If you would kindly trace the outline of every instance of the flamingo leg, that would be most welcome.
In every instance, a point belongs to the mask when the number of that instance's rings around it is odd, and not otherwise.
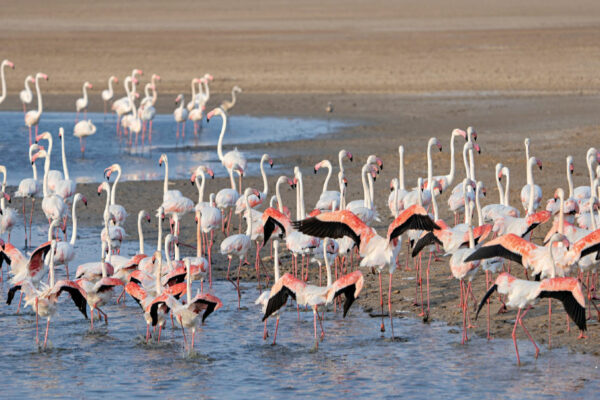
[[[20,298],[16,314],[19,314],[20,309],[23,297],[23,293],[21,291]]]
[[[490,334],[490,300],[488,297],[487,304],[487,340],[491,340],[492,338]],[[489,271],[486,270],[486,290],[489,290]]]
[[[277,315],[276,319],[276,323],[274,337],[272,345],[275,345],[276,343],[277,334],[278,330],[279,320],[279,315]]]
[[[157,342],[160,343],[161,333],[162,329],[162,325],[159,325],[159,330]]]
[[[520,319],[521,310],[519,307],[518,312],[516,318],[514,327],[512,333],[512,337],[515,348],[517,359],[517,364],[520,365],[520,358],[517,343],[516,336],[516,332],[517,324],[519,323]]]
[[[390,323],[392,334],[392,341],[395,338],[393,324],[393,318],[391,298],[392,278],[392,274],[390,271],[389,278],[388,301],[388,309],[389,313]]]
[[[241,295],[239,283],[240,273],[242,262],[242,258],[240,257],[239,265],[238,266],[236,284],[237,288],[238,300],[238,310],[240,309],[241,303]]]
[[[268,336],[267,325],[267,320],[264,321],[263,339],[263,341],[264,339],[265,341]]]
[[[319,342],[317,338],[317,326],[316,321],[317,319],[316,308],[313,308],[313,316],[314,334],[314,349],[317,350],[318,348],[318,344]]]
[[[45,332],[44,343],[43,348],[46,349],[48,336],[49,327],[50,321],[50,317],[47,318],[47,323]]]
[[[28,238],[27,233],[27,222],[25,210],[25,197],[23,197],[22,205],[23,207],[23,216],[24,222],[25,240],[25,248],[27,248],[27,243],[28,245],[27,238]]]
[[[146,338],[146,344],[148,344],[149,339],[150,335],[150,331],[149,330],[150,324],[147,323]]]
[[[381,323],[380,330],[381,332],[385,332],[384,319],[383,307],[382,288],[382,283],[381,272],[378,273],[379,277],[379,291],[380,297],[381,317]]]
[[[531,306],[529,306],[521,315],[519,319],[519,323],[526,334],[534,346],[536,351],[535,354],[535,358],[537,359],[540,351],[537,345],[532,337],[523,323],[523,319],[527,313],[531,308]]]
[[[195,330],[196,329],[194,326],[192,329],[192,338],[191,343],[190,354],[194,349],[195,332]]]
[[[35,198],[32,198],[32,207],[30,212],[29,227],[29,243],[31,243],[31,229],[32,221],[35,205]]]
[[[549,338],[548,339],[548,349],[552,348],[551,347],[551,316],[552,312],[551,305],[551,298],[549,298],[548,301],[548,311],[549,309],[548,316],[548,334]]]
[[[426,276],[427,296],[427,310],[426,317],[427,321],[429,319],[430,311],[430,291],[429,278],[429,274],[430,266],[432,258],[432,252],[430,252],[429,260],[428,263],[426,271]]]
[[[317,316],[319,321],[321,332],[320,339],[323,340],[325,336],[325,332],[323,328],[322,322],[324,317],[324,310],[322,314],[323,315],[319,315],[318,310],[317,308]]]

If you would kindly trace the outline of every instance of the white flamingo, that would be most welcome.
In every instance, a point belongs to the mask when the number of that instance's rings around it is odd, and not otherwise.
[[[44,73],[38,72],[35,77],[35,84],[37,96],[38,104],[37,110],[31,110],[26,113],[24,117],[25,124],[29,129],[29,145],[33,144],[32,143],[32,132],[31,130],[32,126],[35,126],[35,133],[37,138],[39,123],[43,110],[42,94],[39,85],[39,80],[43,78],[43,79],[48,80],[48,76]]]

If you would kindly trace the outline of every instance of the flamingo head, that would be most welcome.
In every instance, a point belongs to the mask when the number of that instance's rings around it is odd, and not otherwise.
[[[139,82],[140,81],[136,78],[134,76],[131,80],[134,84],[138,84]]]
[[[564,192],[562,188],[557,188],[554,193],[554,199],[555,201],[562,197],[563,199],[564,197]]]
[[[4,60],[3,64],[7,65],[8,66],[12,69],[16,68],[15,67],[14,63],[8,60]]]
[[[165,218],[164,208],[162,206],[158,208],[156,216],[162,220],[166,219]]]
[[[442,145],[438,138],[433,137],[431,140],[432,145],[434,145],[438,148],[441,153],[442,151]]]
[[[483,183],[484,182],[478,181],[477,184],[476,188],[479,188],[480,193],[483,194],[484,198],[487,194],[487,192],[485,187]]]
[[[536,163],[540,170],[542,170],[542,161],[536,158],[535,159]]]
[[[107,181],[109,180],[112,173],[116,171],[119,167],[119,165],[117,164],[113,164],[105,169],[104,172],[105,178],[106,176]]]
[[[468,137],[466,132],[464,130],[457,128],[455,128],[452,132],[452,137],[461,135],[466,141],[468,141]]]
[[[268,159],[268,163],[270,166],[270,168],[273,168],[273,164],[274,164],[272,159],[269,157]]]
[[[343,150],[345,151],[346,158],[347,157],[351,163],[352,161],[353,163],[353,156],[351,152]]]
[[[149,224],[151,222],[151,218],[149,213],[147,211],[143,211],[143,216]]]
[[[573,158],[572,156],[568,156],[567,159],[568,168],[569,172],[571,175],[574,174],[574,165]]]
[[[163,162],[166,163],[168,162],[167,157],[167,155],[163,153],[163,155],[162,153],[159,159],[159,166],[162,166]]]
[[[215,115],[223,115],[222,113],[222,109],[219,108],[221,107],[217,107],[209,112],[206,116],[207,123],[209,122],[211,118]]]
[[[296,183],[295,180],[292,179],[288,177],[284,177],[287,181],[288,185],[293,189],[296,187]]]
[[[116,83],[118,83],[118,78],[115,76],[111,76],[110,79]]]
[[[383,161],[378,157],[374,155],[370,155],[367,160],[366,163],[369,164],[377,164],[379,170],[383,170]]]
[[[43,148],[40,150],[32,156],[31,162],[33,165],[38,158],[43,158],[47,157],[47,152]]]
[[[237,86],[234,86],[232,90],[240,93],[243,92],[241,88],[240,87],[236,85]]]
[[[153,74],[152,79],[157,81],[161,81],[161,77],[157,74]]]
[[[392,180],[391,178],[390,185],[390,192],[393,192],[394,191],[397,184],[397,178],[393,178]]]
[[[35,81],[35,80],[30,74],[27,78],[27,81],[31,83],[34,83]]]
[[[342,182],[343,182],[345,187],[347,187],[348,183],[348,181],[346,177],[344,176],[342,176]]]
[[[211,74],[207,73],[204,76],[204,78],[210,81],[213,81],[214,79],[214,78]]]
[[[183,96],[184,95],[180,94],[176,97],[175,102],[176,105],[180,103],[179,102],[183,100]]]
[[[503,165],[501,163],[497,163],[495,167],[496,174],[498,179],[501,180],[503,175],[502,171],[503,169]]]
[[[473,147],[475,151],[479,154],[481,153],[481,148],[477,143],[473,142]]]
[[[101,195],[102,191],[107,191],[109,190],[109,186],[108,182],[102,182],[98,187],[97,191],[99,196]]]
[[[47,131],[35,136],[35,142],[37,143],[41,140],[51,140],[51,133]]]
[[[43,79],[47,81],[49,80],[49,78],[47,74],[43,73],[39,72],[41,73],[36,74],[36,78],[38,76]]]
[[[132,76],[135,77],[135,75],[143,75],[143,71],[140,69],[134,69],[132,72]]]
[[[90,82],[86,82],[85,84],[88,89],[92,89],[93,87],[93,86]]]
[[[379,169],[374,165],[370,164],[368,167],[368,169],[374,181],[376,181],[377,176],[379,173]]]
[[[325,160],[324,160],[320,162],[316,164],[315,163],[314,170],[315,175],[321,167],[322,168],[325,164]]]
[[[4,192],[2,192],[2,194],[5,200],[8,201],[9,204],[11,202],[11,198],[9,194]]]

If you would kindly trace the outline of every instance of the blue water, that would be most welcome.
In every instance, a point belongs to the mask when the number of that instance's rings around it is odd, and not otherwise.
[[[254,284],[242,284],[242,310],[237,311],[237,296],[229,282],[215,282],[213,291],[224,302],[224,307],[211,315],[196,337],[196,353],[191,356],[184,352],[181,331],[168,325],[159,344],[144,344],[145,324],[138,307],[130,297],[125,306],[113,304],[103,307],[109,316],[109,326],[98,321],[93,332],[67,296],[62,299],[58,312],[51,324],[48,351],[38,351],[35,345],[35,316],[29,309],[19,315],[15,314],[16,306],[0,302],[0,366],[3,397],[99,397],[130,398],[142,396],[149,398],[304,398],[465,398],[472,399],[595,398],[600,388],[599,358],[571,353],[565,349],[542,350],[539,360],[533,359],[533,348],[527,340],[519,341],[523,366],[516,366],[512,341],[497,338],[490,342],[474,336],[466,346],[460,345],[460,331],[441,323],[425,324],[398,314],[394,327],[401,340],[394,342],[380,336],[379,320],[371,318],[358,307],[352,308],[346,319],[331,310],[326,313],[324,325],[326,335],[317,352],[312,352],[312,312],[301,312],[301,320],[297,322],[296,309],[291,307],[282,315],[277,346],[262,340],[261,311],[252,303],[259,294]],[[98,250],[98,229],[84,228],[78,240],[78,257],[71,270],[81,262],[93,260]],[[137,241],[123,243],[122,254],[135,254]],[[41,242],[46,234],[41,227],[34,227],[34,243]],[[15,243],[23,243],[21,231],[15,228],[13,235]],[[153,239],[148,237],[146,252],[153,248]],[[4,282],[0,295],[6,296],[8,286]],[[268,325],[272,336],[273,321]]]
[[[148,141],[142,146],[140,133],[138,146],[128,144],[128,140],[124,137],[120,143],[115,132],[116,116],[99,113],[88,113],[87,117],[98,127],[96,134],[86,139],[85,159],[81,156],[79,140],[72,135],[76,113],[64,112],[43,112],[38,132],[50,131],[54,139],[51,168],[62,170],[61,147],[58,131],[61,126],[66,130],[65,145],[70,175],[78,182],[101,182],[104,168],[118,161],[123,169],[122,180],[151,180],[162,179],[164,171],[158,168],[158,158],[162,152],[169,156],[170,178],[188,179],[193,169],[203,162],[212,166],[217,176],[226,176],[226,171],[221,167],[217,156],[216,147],[221,127],[221,117],[216,117],[209,123],[203,122],[199,135],[194,136],[191,122],[187,122],[185,139],[176,140],[176,124],[171,114],[157,115],[153,123],[152,146],[148,146]],[[244,150],[245,145],[315,138],[335,132],[350,124],[334,120],[240,116],[234,115],[229,117],[228,128],[224,138],[224,152],[236,147],[245,154],[250,161],[259,160],[265,149],[257,148]],[[28,157],[29,133],[23,122],[23,112],[0,112],[0,145],[1,163],[8,166],[8,185],[17,185],[20,180],[31,176],[32,172]],[[249,162],[249,175],[258,174],[258,162]],[[38,173],[42,176],[44,162],[38,162]]]

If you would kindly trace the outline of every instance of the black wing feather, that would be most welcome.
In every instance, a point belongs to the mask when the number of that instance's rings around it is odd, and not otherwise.
[[[436,243],[442,245],[441,241],[431,232],[429,232],[426,234],[418,240],[414,246],[412,253],[412,257],[416,257],[427,245],[436,244]]]
[[[512,252],[500,245],[495,245],[491,246],[483,246],[476,250],[464,260],[468,262],[477,260],[488,259],[496,257],[500,257],[514,261],[522,265],[522,257],[520,254]]]
[[[523,238],[530,232],[534,230],[539,224],[540,223],[532,223],[527,229],[521,236]]]
[[[570,318],[575,322],[579,329],[583,331],[587,330],[586,321],[586,312],[585,308],[581,306],[573,296],[572,292],[568,291],[541,291],[539,297],[542,298],[553,298],[558,300],[562,302],[565,309]]]
[[[202,316],[202,322],[204,322],[207,317],[214,312],[214,311],[216,307],[217,303],[209,301],[205,299],[199,299],[193,302],[195,303],[199,303],[203,305],[205,310]]]
[[[166,304],[166,302],[162,301],[161,302],[153,303],[151,306],[150,310],[150,314],[152,322],[152,326],[156,326],[158,322],[158,307],[161,305],[165,305],[167,308],[167,313],[170,309]]]
[[[261,321],[264,321],[271,315],[282,307],[286,304],[289,296],[291,296],[295,301],[296,297],[295,293],[285,286],[283,286],[282,289],[273,296],[268,300],[267,307],[264,315]]]
[[[264,246],[271,236],[274,230],[276,225],[279,227],[282,232],[282,236],[285,232],[285,230],[283,226],[280,222],[275,219],[271,217],[268,217],[267,220],[264,225],[263,230],[263,236],[264,238],[263,242],[263,246]]]
[[[357,246],[360,246],[360,237],[346,224],[339,222],[322,221],[314,216],[300,221],[293,221],[292,223],[294,228],[307,235],[322,238],[332,238],[334,239],[348,236],[355,242]]]
[[[87,312],[87,301],[80,291],[76,288],[70,286],[62,286],[58,293],[59,296],[62,291],[68,292],[73,301],[76,306],[86,319],[88,319]]]
[[[490,287],[490,288],[486,293],[482,299],[479,305],[477,310],[475,319],[477,319],[479,313],[483,306],[491,295],[497,290],[497,285],[495,284]]]
[[[345,318],[348,311],[356,299],[354,295],[356,288],[355,284],[354,284],[347,286],[339,290],[335,293],[334,298],[336,298],[342,294],[346,295],[345,296],[345,299],[343,307],[343,317]]]
[[[581,255],[580,257],[584,257],[592,253],[597,252],[600,250],[600,243],[599,243],[592,245],[582,250]]]
[[[10,305],[14,297],[16,292],[19,290],[21,290],[21,285],[16,285],[12,287],[9,290],[7,297],[7,302],[6,300],[7,305]]]
[[[429,231],[438,230],[441,228],[427,215],[417,214],[413,214],[402,224],[395,228],[390,235],[390,241],[401,235],[408,230],[420,230]]]

